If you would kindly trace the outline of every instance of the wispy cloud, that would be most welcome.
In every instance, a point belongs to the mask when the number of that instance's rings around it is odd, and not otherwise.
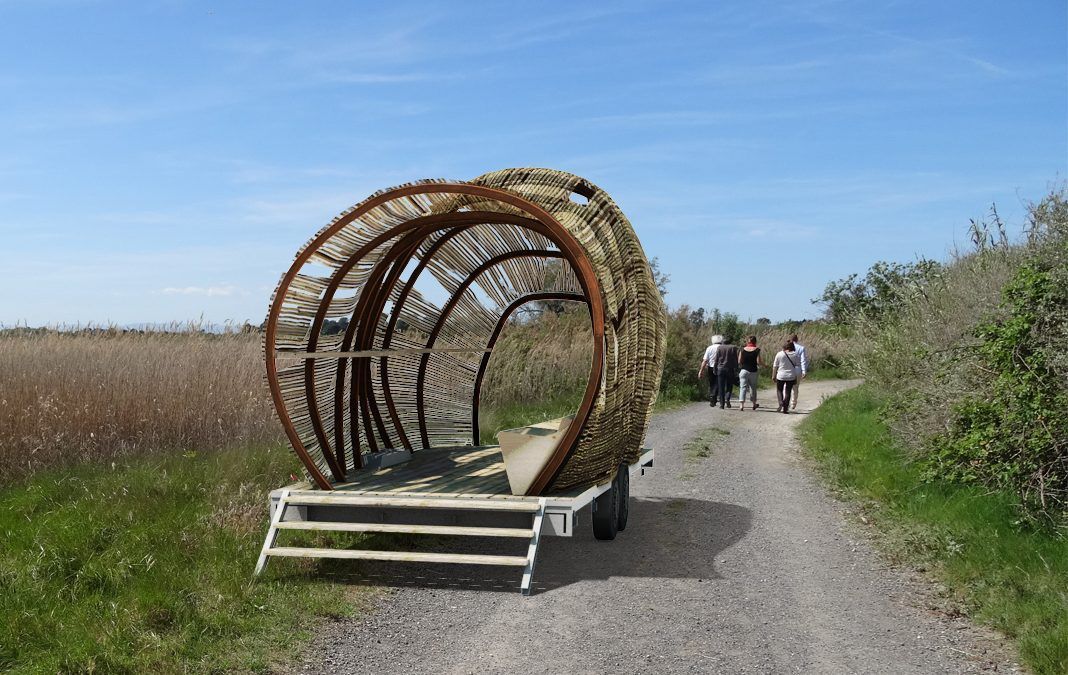
[[[165,118],[177,118],[237,103],[241,100],[241,95],[232,90],[210,89],[206,90],[187,90],[156,95],[139,92],[131,93],[129,100],[90,101],[54,106],[45,111],[35,111],[32,115],[8,114],[8,122],[24,131],[43,131],[108,126],[118,126]]]
[[[444,79],[442,76],[426,72],[390,73],[342,72],[333,72],[326,70],[319,73],[320,81],[344,84],[388,84],[421,82]]]
[[[213,297],[230,296],[238,294],[245,294],[239,287],[232,285],[218,285],[216,286],[200,286],[168,287],[161,290],[161,294],[168,295],[202,296]]]
[[[803,74],[821,70],[830,65],[829,61],[816,59],[808,59],[791,62],[773,63],[746,63],[716,66],[696,76],[695,80],[699,82],[725,84],[733,84],[737,83],[749,85],[775,80],[794,79]]]
[[[597,116],[579,120],[583,123],[599,126],[605,125],[655,127],[689,127],[712,126],[725,123],[794,119],[807,117],[862,113],[873,109],[872,104],[862,101],[849,101],[851,102],[799,103],[788,107],[776,108],[758,108],[736,105],[730,109],[722,110],[684,110],[650,111]]]
[[[962,49],[960,40],[933,39],[920,39],[883,30],[861,27],[870,34],[882,37],[894,42],[913,47],[927,54],[935,53],[947,56],[954,60],[971,65],[988,75],[1000,77],[1011,76],[1016,73],[992,62],[969,54]]]
[[[755,240],[766,242],[794,242],[811,239],[819,235],[819,231],[816,227],[795,222],[783,220],[762,218],[737,218],[728,220],[722,223],[721,227],[732,234],[736,238]]]

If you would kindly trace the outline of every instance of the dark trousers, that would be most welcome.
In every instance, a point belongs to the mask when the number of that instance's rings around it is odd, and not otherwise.
[[[779,409],[785,412],[789,407],[795,382],[794,380],[779,380],[775,380],[777,395],[777,400]]]
[[[714,405],[718,402],[718,379],[712,368],[708,368],[706,372],[708,384],[709,398],[711,404]]]
[[[732,372],[727,372],[725,368],[721,368],[717,373],[716,380],[717,390],[720,403],[722,405],[730,402],[733,391],[733,385],[736,377]]]

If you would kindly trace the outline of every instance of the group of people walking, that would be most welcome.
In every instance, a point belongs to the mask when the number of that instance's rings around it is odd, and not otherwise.
[[[698,374],[699,379],[707,374],[710,394],[710,405],[714,407],[718,404],[721,409],[733,407],[731,402],[735,381],[740,387],[740,408],[744,411],[747,398],[751,401],[752,411],[760,407],[757,400],[758,369],[764,364],[760,349],[757,345],[756,336],[749,336],[742,348],[732,344],[729,336],[715,335],[703,355]],[[778,405],[777,412],[788,413],[790,409],[796,409],[800,381],[806,377],[808,372],[808,361],[804,346],[798,342],[798,337],[795,333],[783,345],[773,359],[771,371],[776,388]]]

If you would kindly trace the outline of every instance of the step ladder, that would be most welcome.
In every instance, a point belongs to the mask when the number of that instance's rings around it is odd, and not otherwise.
[[[280,493],[254,573],[258,577],[265,567],[269,556],[393,561],[398,562],[443,563],[522,567],[523,571],[520,589],[523,595],[529,595],[547,504],[547,499],[502,500],[436,497],[421,495],[376,496],[286,489]],[[525,539],[529,541],[526,555],[492,555],[346,549],[288,547],[275,545],[280,530],[388,533]],[[441,514],[479,512],[493,514],[528,514],[532,517],[530,527],[508,527],[405,524],[348,520],[336,521],[317,520],[285,519],[292,507],[354,507],[387,511],[398,510],[421,510]]]

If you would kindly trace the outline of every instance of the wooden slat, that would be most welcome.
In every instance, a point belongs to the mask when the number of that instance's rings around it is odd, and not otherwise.
[[[490,353],[493,349],[442,348],[408,348],[404,349],[345,351],[325,351],[307,352],[284,350],[277,350],[276,354],[280,356],[295,357],[304,359],[335,358],[361,358],[384,357],[399,355],[449,353]]]
[[[309,521],[284,521],[277,525],[278,529],[329,531],[420,534],[451,536],[476,536],[491,537],[530,538],[534,535],[532,529],[511,528],[444,526],[364,523]]]
[[[360,506],[364,507],[450,509],[524,512],[533,513],[538,510],[538,503],[534,501],[495,501],[480,499],[427,498],[420,499],[404,498],[384,498],[337,494],[325,495],[310,495],[298,493],[291,494],[288,500],[290,504],[297,505]]]
[[[269,550],[269,555],[275,556],[321,558],[361,559],[409,562],[454,563],[465,564],[511,566],[525,567],[528,559],[524,556],[514,556],[409,552],[360,550],[284,547],[276,547]]]

